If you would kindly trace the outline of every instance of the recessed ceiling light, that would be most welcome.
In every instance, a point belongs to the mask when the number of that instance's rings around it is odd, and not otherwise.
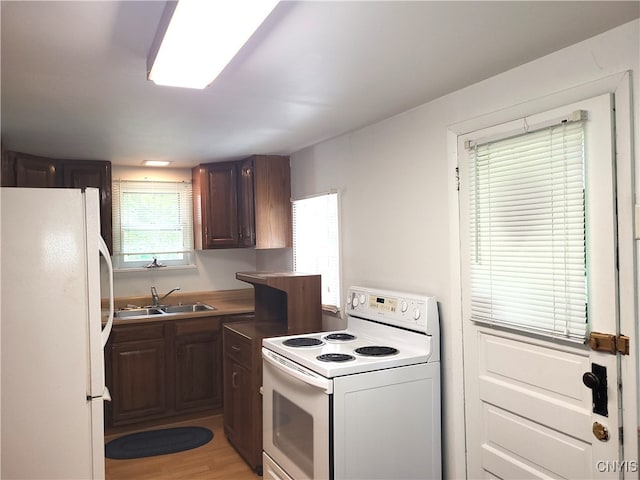
[[[147,62],[148,78],[158,85],[173,86],[200,89],[207,87],[221,72],[276,6],[279,0],[180,0],[176,5],[172,2],[168,3]]]
[[[167,166],[172,162],[168,161],[150,160],[145,160],[142,165],[154,167],[160,167]]]

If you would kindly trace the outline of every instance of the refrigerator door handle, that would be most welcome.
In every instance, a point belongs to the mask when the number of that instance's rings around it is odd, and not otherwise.
[[[104,401],[112,401],[112,399],[108,388],[105,384],[104,389],[102,395],[96,396],[87,395],[86,397],[87,401],[93,401],[91,400],[101,399]]]
[[[113,323],[114,313],[114,298],[113,275],[113,268],[108,248],[102,237],[98,236],[99,241],[98,246],[100,254],[104,257],[108,270],[109,294],[109,313],[107,322],[101,333],[102,339],[102,343],[103,349],[106,344],[110,335]]]

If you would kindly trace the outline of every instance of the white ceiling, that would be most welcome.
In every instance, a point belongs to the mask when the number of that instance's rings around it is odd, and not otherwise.
[[[204,91],[157,86],[146,79],[146,59],[165,5],[163,1],[1,1],[1,114],[2,142],[5,149],[59,158],[100,159],[119,165],[140,165],[144,159],[170,159],[175,167],[188,167],[202,162],[241,158],[253,153],[288,154],[325,139],[368,125],[595,35],[640,16],[640,2],[592,1],[405,2],[343,1],[282,2],[220,76]]]

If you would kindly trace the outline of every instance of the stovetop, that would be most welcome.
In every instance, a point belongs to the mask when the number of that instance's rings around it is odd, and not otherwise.
[[[275,337],[263,339],[263,346],[327,378],[422,363],[430,360],[433,339],[427,335],[375,324],[361,319],[350,319],[350,328],[345,330],[279,337]],[[331,340],[331,335],[354,336],[354,340]],[[368,323],[366,332],[354,325],[363,322]],[[308,346],[289,346],[290,340]],[[368,352],[371,347],[376,347],[372,353]],[[364,353],[358,353],[364,348]]]
[[[435,298],[352,286],[348,293],[346,309],[348,327],[344,330],[266,338],[262,341],[264,347],[327,378],[428,362],[439,361],[439,322]]]

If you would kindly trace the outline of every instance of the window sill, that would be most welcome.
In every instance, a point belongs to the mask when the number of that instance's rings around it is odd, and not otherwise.
[[[196,269],[197,265],[194,264],[190,265],[179,265],[169,266],[150,268],[141,267],[129,268],[114,268],[114,273],[144,272],[155,271],[167,271],[191,269]]]

